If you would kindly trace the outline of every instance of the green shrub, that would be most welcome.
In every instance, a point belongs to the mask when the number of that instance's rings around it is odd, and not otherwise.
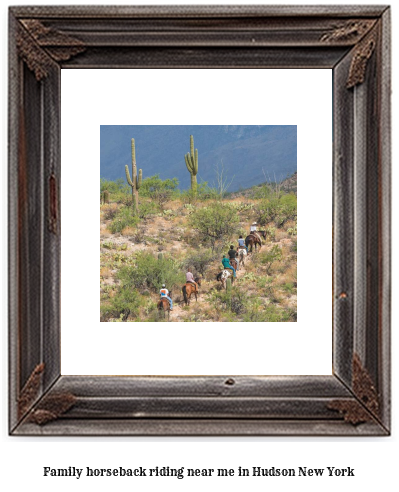
[[[281,228],[289,220],[295,220],[297,216],[297,198],[295,194],[289,193],[281,196],[275,195],[270,198],[267,198],[262,201],[259,206],[259,212],[258,221],[261,226],[265,226],[273,221],[276,227]]]
[[[127,207],[123,206],[118,211],[118,212],[112,221],[109,227],[110,230],[113,234],[122,232],[123,229],[127,227],[135,227],[138,225],[139,219],[138,217],[133,215],[132,212],[131,207]]]
[[[296,311],[290,308],[285,309],[281,309],[281,308],[275,305],[268,305],[265,309],[265,322],[289,322],[296,321]]]
[[[247,322],[291,322],[296,321],[296,311],[290,308],[283,309],[275,305],[270,304],[267,306],[262,305],[259,300],[254,300],[248,307],[246,312],[244,315],[243,320]]]
[[[103,242],[101,246],[106,249],[115,249],[116,247],[115,243],[111,242]]]
[[[128,317],[137,317],[139,313],[139,309],[141,302],[139,293],[135,290],[122,286],[118,291],[115,296],[111,298],[109,302],[101,304],[101,321],[107,321],[111,318],[122,318],[121,321],[126,321]]]
[[[262,322],[266,321],[266,317],[264,312],[262,309],[263,306],[259,298],[255,299],[254,299],[248,304],[247,309],[244,315],[244,321],[249,322]]]
[[[196,192],[190,189],[181,192],[179,198],[182,200],[183,204],[195,205],[198,201],[204,201],[212,199],[216,199],[218,197],[218,193],[216,189],[209,186],[207,182],[200,182],[202,183],[197,183]]]
[[[101,244],[102,247],[106,249],[115,249],[119,251],[123,251],[127,250],[127,244],[125,243],[118,245],[115,243],[111,241],[109,242],[105,242]]]
[[[212,262],[219,258],[219,255],[214,252],[210,249],[200,249],[197,251],[192,253],[183,260],[182,265],[184,269],[192,268],[196,272],[204,277],[206,271],[208,267],[212,266]]]
[[[130,186],[121,178],[114,181],[108,180],[104,178],[100,178],[100,195],[106,190],[110,193],[110,201],[116,202],[118,203],[122,203],[129,198]]]
[[[267,237],[274,241],[275,239],[276,232],[276,228],[270,226],[266,228]]]
[[[153,215],[157,214],[158,210],[156,203],[155,203],[150,200],[142,201],[140,199],[139,210],[138,215],[140,219],[145,219],[152,215]]]
[[[256,276],[256,283],[257,287],[263,289],[269,286],[270,286],[271,283],[273,279],[271,277],[261,276]]]
[[[252,198],[257,199],[268,199],[272,196],[273,192],[271,186],[265,183],[253,189],[252,194]]]
[[[240,315],[246,312],[249,299],[248,294],[237,286],[235,286],[229,291],[225,290],[219,291],[212,291],[210,294],[209,299],[216,309],[220,310],[224,312],[229,311],[236,315]]]
[[[268,252],[260,254],[259,256],[261,264],[265,266],[266,268],[266,272],[269,276],[272,265],[277,261],[281,261],[283,256],[281,248],[277,245],[274,245]]]
[[[118,277],[123,285],[129,288],[148,289],[154,292],[158,293],[162,285],[165,284],[168,290],[180,290],[185,281],[185,276],[181,269],[181,265],[176,260],[172,258],[165,257],[161,259],[149,252],[142,251],[137,254],[135,265],[131,266],[122,267],[118,273]]]
[[[239,217],[233,207],[228,203],[224,203],[221,201],[214,201],[210,205],[198,209],[189,216],[189,225],[197,232],[199,242],[203,244],[209,244],[213,251],[217,242],[222,242],[230,237],[235,230],[239,221]]]
[[[295,290],[294,284],[292,282],[288,282],[283,285],[282,286],[282,290],[283,290],[289,293],[289,294],[293,294]]]

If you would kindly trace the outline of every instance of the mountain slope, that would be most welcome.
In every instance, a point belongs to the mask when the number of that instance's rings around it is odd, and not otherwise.
[[[124,177],[124,166],[131,163],[131,138],[135,138],[136,146],[136,158],[138,167],[143,169],[143,177],[159,174],[162,179],[178,177],[181,189],[190,187],[190,177],[184,162],[184,156],[190,149],[190,135],[194,135],[194,143],[199,155],[199,163],[198,182],[206,181],[211,185],[217,182],[217,169],[224,168],[224,172],[232,181],[230,191],[247,188],[265,181],[265,176],[276,176],[278,180],[296,172],[297,146],[297,135],[296,126],[217,126],[203,125],[183,126],[126,126],[102,125],[100,130],[101,134],[101,162],[100,169],[101,177],[112,180]]]

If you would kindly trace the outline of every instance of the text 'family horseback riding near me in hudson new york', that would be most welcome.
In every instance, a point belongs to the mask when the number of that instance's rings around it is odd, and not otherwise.
[[[295,322],[297,318],[297,126],[291,125],[219,126],[215,125],[179,126],[147,125],[143,126],[105,125],[101,127],[100,215],[100,321],[108,322]]]

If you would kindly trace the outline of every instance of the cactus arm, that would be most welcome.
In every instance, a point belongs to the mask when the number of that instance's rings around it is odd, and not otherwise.
[[[191,175],[192,171],[190,155],[188,154],[185,155],[185,160],[186,166],[188,170],[190,173]]]
[[[140,188],[142,184],[142,169],[139,169],[139,172],[137,177],[136,178],[136,188],[137,190],[140,189]]]
[[[198,172],[198,149],[195,149],[195,156],[193,164],[193,173],[195,176]]]
[[[185,154],[185,160],[186,166],[191,176],[191,190],[196,193],[197,187],[197,180],[196,176],[198,172],[198,149],[194,149],[194,139],[192,135],[190,135],[190,153]]]
[[[127,165],[125,165],[125,169],[126,177],[128,184],[132,187],[134,186],[130,176],[129,169]]]

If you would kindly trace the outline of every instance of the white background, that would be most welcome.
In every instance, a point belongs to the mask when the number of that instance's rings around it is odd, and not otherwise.
[[[3,227],[3,250],[3,295],[2,368],[1,465],[0,483],[4,490],[17,489],[53,491],[87,490],[91,483],[99,491],[105,491],[112,487],[120,491],[140,490],[144,491],[167,490],[220,490],[223,483],[233,491],[248,488],[253,491],[278,490],[334,491],[338,488],[343,491],[360,490],[370,492],[382,489],[392,491],[398,489],[397,458],[399,451],[397,428],[398,383],[397,372],[398,337],[395,328],[398,323],[397,308],[393,313],[393,402],[394,414],[391,438],[244,438],[79,438],[11,438],[7,436],[7,393],[6,276],[7,268],[6,245],[6,227]],[[133,467],[138,465],[149,466],[221,467],[232,468],[237,466],[290,467],[306,466],[315,468],[330,466],[344,467],[350,466],[355,468],[356,478],[323,478],[264,479],[258,478],[244,479],[190,479],[178,480],[174,478],[150,481],[130,479],[80,479],[71,478],[51,479],[42,477],[42,466],[63,467],[112,467],[116,466]],[[2,170],[3,186],[1,198],[3,224],[6,224],[6,145],[7,103],[6,74],[7,4],[2,4],[2,48]],[[398,227],[393,227],[393,252],[398,250]],[[398,199],[393,195],[394,226],[397,221]],[[394,93],[394,132],[396,127],[397,99]],[[395,282],[392,296],[394,303],[398,295],[397,283]],[[397,53],[397,37],[393,29],[394,53]],[[394,7],[393,12],[394,27],[398,24],[399,20]],[[398,187],[397,174],[394,167],[394,189]],[[394,256],[394,279],[397,279],[397,262]],[[397,70],[394,66],[393,81],[396,88]],[[381,4],[386,2],[374,1],[365,3]],[[13,5],[29,3],[14,1]],[[397,153],[394,145],[393,162]],[[217,4],[224,4],[223,0],[218,0]],[[315,4],[328,3],[307,1]]]
[[[62,196],[76,196],[80,205],[72,206],[66,202],[62,207],[61,311],[62,353],[62,374],[203,375],[290,375],[331,374],[331,292],[332,130],[332,70],[63,70],[61,79],[62,151]],[[99,221],[98,188],[100,173],[100,125],[190,124],[247,125],[297,125],[298,157],[298,323],[99,323]],[[123,175],[125,162],[115,162]],[[77,118],[76,108],[82,108]],[[130,150],[130,138],[125,144]],[[141,165],[145,177],[145,163]]]

